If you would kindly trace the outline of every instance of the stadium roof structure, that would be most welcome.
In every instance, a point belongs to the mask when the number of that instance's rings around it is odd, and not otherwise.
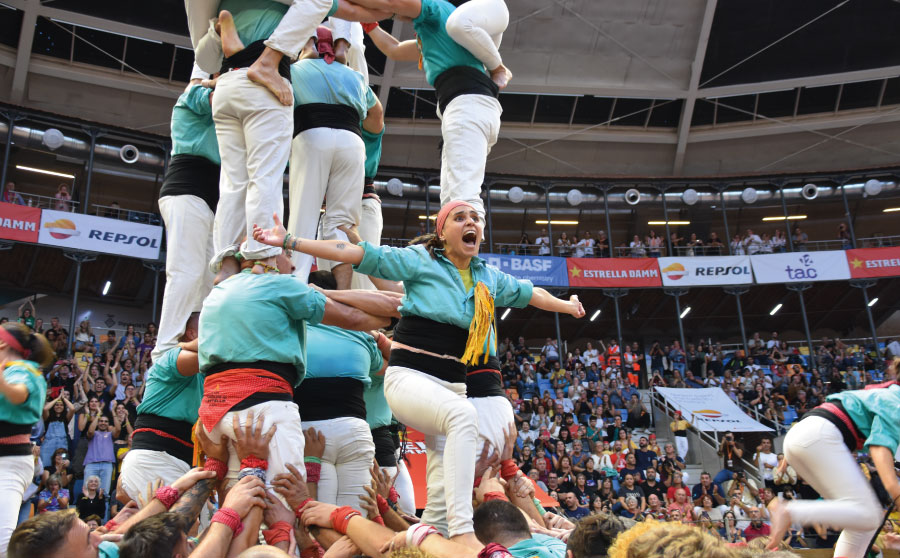
[[[516,77],[499,97],[504,109],[502,134],[489,159],[488,172],[576,176],[695,176],[857,168],[894,164],[900,159],[900,55],[895,36],[900,24],[900,3],[893,0],[628,0],[510,0],[510,22],[500,50]],[[166,135],[170,107],[189,75],[192,58],[182,0],[143,2],[104,0],[3,0],[0,9],[0,71],[9,87],[0,89],[0,100],[49,111]],[[388,61],[368,43],[371,82],[386,108],[388,124],[383,163],[395,167],[439,167],[440,124],[435,113],[434,94],[415,64]],[[401,39],[413,38],[412,24],[395,21],[383,25]]]

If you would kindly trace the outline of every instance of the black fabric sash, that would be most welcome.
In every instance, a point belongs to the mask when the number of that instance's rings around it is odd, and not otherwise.
[[[248,45],[242,50],[229,57],[224,58],[220,73],[223,74],[235,69],[248,68],[261,56],[266,47],[263,40],[258,40]],[[286,56],[282,56],[278,66],[278,73],[290,82],[291,81],[290,62]]]
[[[294,110],[294,121],[293,136],[295,137],[301,132],[315,128],[326,128],[346,130],[352,132],[361,137],[362,135],[358,112],[352,106],[322,103],[310,103],[296,106]]]
[[[472,67],[466,66],[456,66],[445,71],[436,78],[434,84],[439,107],[442,113],[453,99],[461,95],[471,94],[482,95],[498,98],[499,94],[499,88],[484,71],[480,71]]]
[[[160,190],[159,197],[183,195],[193,195],[202,199],[209,207],[211,211],[215,213],[219,197],[220,166],[201,156],[186,154],[177,154],[171,158]]]

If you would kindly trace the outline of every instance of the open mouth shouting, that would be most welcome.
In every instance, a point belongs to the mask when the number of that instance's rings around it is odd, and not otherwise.
[[[469,229],[464,232],[462,238],[463,242],[466,247],[473,248],[477,247],[478,241],[478,237],[477,232],[473,229]]]

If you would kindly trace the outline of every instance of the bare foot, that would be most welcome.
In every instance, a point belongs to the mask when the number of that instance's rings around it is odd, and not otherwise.
[[[791,520],[789,512],[780,498],[775,498],[769,503],[768,508],[771,525],[770,542],[766,549],[773,550],[777,550],[781,542],[784,538],[791,524]]]
[[[216,26],[222,42],[223,52],[226,57],[232,56],[236,53],[244,49],[245,45],[241,41],[235,26],[234,20],[231,13],[227,9],[220,12]]]
[[[247,77],[252,81],[265,87],[270,90],[283,105],[290,106],[293,104],[293,94],[290,86],[286,81],[278,72],[278,65],[283,55],[279,52],[267,47],[266,47],[262,55],[252,64],[247,73]]]
[[[490,71],[492,81],[496,83],[499,89],[503,89],[506,88],[513,75],[511,71],[502,64],[500,66]]]

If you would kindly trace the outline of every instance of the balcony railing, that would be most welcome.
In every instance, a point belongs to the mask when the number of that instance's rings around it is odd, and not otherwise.
[[[157,214],[153,213],[126,209],[116,206],[109,206],[92,204],[91,214],[101,217],[109,218],[147,224],[154,225],[162,225],[161,217]]]
[[[37,208],[44,209],[73,212],[80,206],[79,202],[72,200],[59,200],[54,197],[20,192],[15,192],[19,194],[24,201],[24,205]]]

